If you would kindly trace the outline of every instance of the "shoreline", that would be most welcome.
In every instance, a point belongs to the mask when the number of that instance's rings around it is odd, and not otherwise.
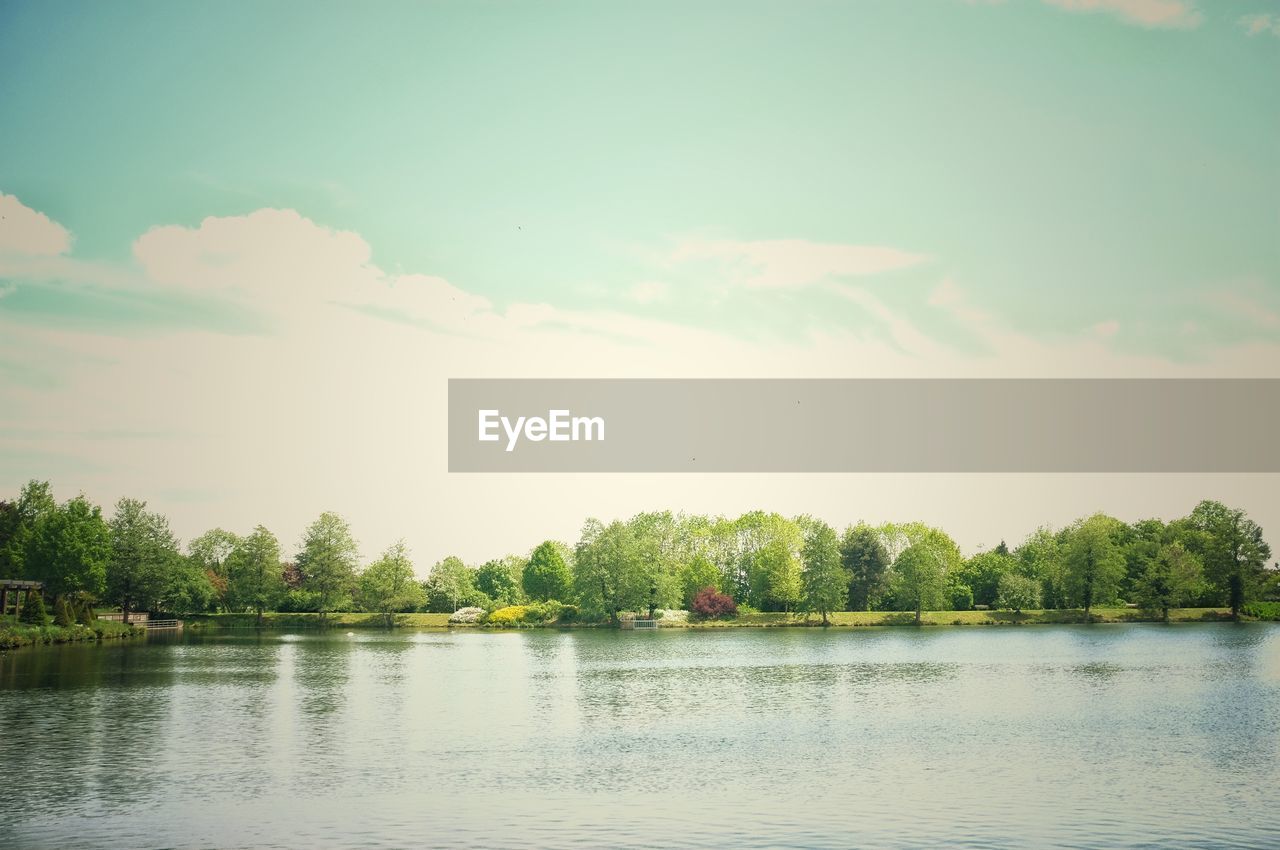
[[[0,652],[32,646],[105,641],[143,636],[147,630],[134,625],[106,620],[95,620],[93,626],[78,624],[67,626],[48,625],[40,626],[8,622],[0,623]]]
[[[1228,608],[1195,608],[1171,609],[1168,622],[1136,609],[1098,608],[1087,619],[1082,610],[1060,609],[1025,611],[946,611],[924,612],[921,623],[917,626],[912,612],[832,612],[827,628],[842,629],[873,627],[929,627],[1063,625],[1145,623],[1153,624],[1233,622]],[[570,622],[531,623],[499,627],[482,624],[448,623],[449,614],[440,613],[409,613],[396,615],[394,626],[389,629],[381,615],[364,613],[331,613],[323,624],[317,613],[265,613],[260,626],[253,614],[215,614],[189,615],[185,620],[185,629],[197,633],[204,631],[249,630],[277,631],[290,629],[319,630],[340,628],[373,630],[484,631],[515,631],[540,628],[561,630],[600,629],[618,630],[612,623]],[[659,629],[701,630],[745,628],[824,628],[820,616],[782,613],[753,613],[726,620],[691,621],[682,619],[658,620]],[[1269,621],[1269,618],[1242,616],[1240,622]]]

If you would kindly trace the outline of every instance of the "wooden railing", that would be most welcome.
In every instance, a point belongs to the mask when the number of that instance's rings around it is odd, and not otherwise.
[[[176,619],[170,619],[168,620],[149,620],[144,622],[140,622],[135,624],[143,627],[149,630],[159,630],[168,629],[172,630],[181,629],[184,621]]]

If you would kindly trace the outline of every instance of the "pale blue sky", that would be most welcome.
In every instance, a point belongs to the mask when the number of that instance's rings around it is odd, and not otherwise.
[[[622,306],[634,313],[765,337],[830,327],[875,329],[873,316],[822,290],[714,298],[714,270],[697,263],[661,269],[652,258],[688,236],[882,245],[929,256],[931,261],[886,280],[877,294],[939,337],[964,346],[966,329],[926,306],[926,294],[943,274],[959,282],[976,305],[1030,334],[1078,333],[1100,322],[1118,321],[1115,346],[1193,359],[1203,346],[1276,333],[1206,298],[1222,291],[1280,310],[1279,38],[1269,31],[1250,36],[1242,17],[1280,11],[1271,0],[1185,4],[1197,25],[1144,26],[1142,10],[1178,0],[1113,0],[1116,11],[1074,13],[1034,0],[1002,2],[846,2],[842,3],[218,3],[0,3],[0,114],[7,117],[0,187],[72,230],[77,258],[122,259],[146,228],[279,206],[365,237],[382,268],[433,273],[495,301],[546,300],[565,307]],[[108,307],[28,292],[5,309],[117,317]],[[638,281],[666,283],[665,298],[638,305],[623,298]],[[146,309],[147,321],[179,321],[165,309]]]

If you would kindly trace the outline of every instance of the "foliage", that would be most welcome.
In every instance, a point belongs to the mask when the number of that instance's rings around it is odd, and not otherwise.
[[[1275,621],[1280,621],[1280,602],[1268,602],[1264,601],[1248,603],[1243,608],[1243,613],[1251,617],[1262,620]]]
[[[701,620],[731,618],[738,614],[738,609],[732,597],[719,591],[715,587],[707,586],[698,592],[690,604],[689,611],[694,617]]]
[[[1263,539],[1261,528],[1238,509],[1233,509],[1214,501],[1203,501],[1194,508],[1189,518],[1189,525],[1197,533],[1189,547],[1201,560],[1206,578],[1222,595],[1232,610],[1233,616],[1238,616],[1246,600],[1257,591],[1265,575],[1266,564],[1271,555],[1270,547]]]
[[[891,552],[900,551],[890,570],[890,587],[897,609],[907,611],[914,611],[916,623],[920,622],[924,609],[936,609],[944,605],[948,573],[957,568],[961,561],[959,549],[953,540],[942,531],[917,523],[901,525],[887,525],[882,532],[890,542],[885,547]]]
[[[75,624],[75,619],[68,604],[66,597],[60,596],[55,599],[54,606],[54,624],[61,627],[67,627]]]
[[[482,565],[474,574],[474,587],[491,599],[504,605],[520,604],[526,600],[522,585],[522,579],[525,560],[517,556],[508,556],[501,559],[491,560]]]
[[[691,606],[693,600],[700,590],[707,587],[719,588],[722,576],[721,572],[707,556],[701,553],[696,553],[690,560],[685,563],[680,572],[680,580],[682,591],[682,600],[687,608]]]
[[[1186,550],[1182,543],[1174,542],[1163,546],[1148,562],[1135,587],[1136,599],[1144,610],[1157,612],[1167,621],[1170,608],[1178,607],[1190,601],[1199,591],[1203,581],[1203,568],[1198,556]]]
[[[1025,609],[1038,609],[1041,605],[1041,595],[1040,582],[1036,579],[1017,572],[1007,572],[1000,576],[998,583],[996,606],[1002,609],[1012,610],[1020,614]]]
[[[23,605],[19,614],[19,622],[28,625],[43,626],[48,624],[48,617],[42,594],[37,591],[28,591]]]
[[[462,607],[489,607],[485,604],[486,598],[477,598],[477,592],[474,584],[475,572],[469,568],[457,556],[449,556],[433,566],[424,585],[427,611],[442,613],[451,613]]]
[[[887,587],[887,575],[890,564],[889,554],[877,531],[868,525],[861,523],[846,529],[840,543],[840,554],[843,567],[849,572],[848,603],[849,610],[866,611],[883,595]]]
[[[261,614],[279,605],[286,590],[281,563],[281,553],[278,539],[267,529],[260,524],[246,538],[232,536],[222,539],[218,544],[230,542],[232,548],[223,555],[222,569],[227,581],[227,590],[224,596],[224,606],[232,610],[251,610]],[[195,563],[209,563],[202,559]]]
[[[560,619],[564,608],[563,604],[556,600],[549,600],[541,602],[532,602],[525,606],[524,621],[530,623],[553,623]]]
[[[969,585],[949,580],[946,595],[950,603],[951,610],[958,611],[971,610],[974,606],[974,595]]]
[[[0,502],[0,577],[25,577],[37,580],[44,580],[38,575],[34,575],[26,569],[25,564],[30,537],[42,518],[54,511],[56,507],[48,481],[30,480],[22,489],[16,500]]]
[[[106,600],[120,606],[126,617],[130,611],[155,609],[172,588],[171,582],[179,573],[181,559],[176,540],[163,516],[146,510],[146,502],[123,497],[117,504],[115,513],[109,523],[111,550],[107,574]]]
[[[956,573],[957,582],[966,586],[971,590],[972,604],[993,605],[997,602],[999,582],[1002,577],[1016,569],[1018,561],[1006,551],[1002,552],[993,550],[975,555],[962,563]]]
[[[321,614],[345,608],[350,604],[355,582],[358,549],[346,521],[335,513],[325,512],[309,526],[305,533],[302,547],[296,560],[303,579],[303,588],[314,594],[315,606]]]
[[[413,610],[426,602],[426,593],[415,577],[413,567],[404,541],[399,541],[387,549],[380,558],[368,567],[361,575],[359,581],[359,593],[362,606],[367,610],[382,613],[388,626],[394,624],[393,613]]]
[[[448,622],[458,624],[470,624],[477,623],[486,613],[484,608],[472,606],[459,609],[449,616]]]
[[[573,577],[563,553],[563,549],[552,541],[546,541],[535,548],[523,570],[522,577],[522,586],[529,599],[537,601],[545,601],[551,599],[568,598],[572,591]]]
[[[805,609],[820,612],[824,624],[829,623],[829,614],[833,611],[839,611],[847,601],[850,575],[842,563],[839,541],[835,532],[827,523],[815,520],[806,520],[803,524],[805,533],[802,551],[803,573],[803,601]]]
[[[1065,583],[1069,602],[1089,612],[1096,602],[1108,603],[1114,600],[1126,568],[1125,560],[1116,540],[1124,525],[1117,520],[1100,513],[1074,523],[1066,532],[1064,557]]]
[[[513,627],[521,624],[525,621],[527,606],[519,606],[507,606],[491,612],[485,619],[485,624],[498,627]]]
[[[91,504],[84,496],[79,496],[59,506],[42,506],[24,537],[23,565],[26,577],[44,583],[46,593],[56,596],[78,593],[101,594],[105,588],[111,552],[110,532],[102,517],[100,508]]]
[[[230,595],[234,592],[230,578],[228,560],[240,542],[238,536],[219,527],[208,531],[191,541],[188,547],[189,556],[198,567],[205,572],[210,584],[214,600],[221,609],[228,609],[235,603]]]

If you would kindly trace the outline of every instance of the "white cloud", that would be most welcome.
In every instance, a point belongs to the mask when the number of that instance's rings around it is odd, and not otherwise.
[[[407,536],[421,570],[452,551],[471,561],[528,548],[549,536],[572,539],[583,518],[666,508],[730,513],[751,508],[814,513],[835,522],[918,517],[943,525],[969,544],[1102,508],[1137,516],[1152,512],[1150,488],[1130,486],[1123,497],[1085,477],[1066,499],[1060,478],[1019,478],[803,476],[462,476],[446,471],[448,377],[916,377],[1277,376],[1277,346],[1257,342],[1214,351],[1204,362],[1191,365],[1120,352],[1090,333],[1044,341],[1009,329],[973,306],[960,285],[945,279],[928,298],[934,306],[973,320],[987,352],[963,353],[939,341],[866,287],[840,280],[825,283],[862,307],[887,329],[888,340],[837,331],[763,344],[623,312],[569,310],[546,302],[498,306],[450,281],[426,274],[388,274],[371,263],[369,246],[359,235],[327,228],[291,211],[265,210],[245,216],[205,220],[196,228],[157,227],[137,239],[138,270],[82,264],[74,268],[87,284],[99,272],[101,285],[194,290],[257,306],[280,318],[274,335],[226,335],[187,329],[134,337],[34,324],[0,311],[0,360],[54,373],[52,381],[0,382],[0,424],[16,457],[65,457],[65,469],[5,466],[0,493],[15,492],[25,474],[49,476],[63,496],[82,490],[107,505],[123,494],[149,498],[187,540],[214,524],[243,531],[265,522],[291,551],[306,523],[322,510],[337,510],[351,521],[367,556]],[[167,502],[163,494],[186,489],[212,494],[200,503]],[[396,312],[412,322],[384,321],[343,305]],[[1188,509],[1203,487],[1194,480],[1179,492]],[[824,276],[846,265],[824,260]],[[1174,496],[1161,478],[1160,498]]]
[[[1105,12],[1110,13],[1129,23],[1151,28],[1171,28],[1188,29],[1197,27],[1202,23],[1203,17],[1194,4],[1185,0],[1043,0],[1049,4],[1072,12]]]
[[[67,253],[71,244],[71,235],[67,229],[44,214],[25,206],[16,196],[0,193],[0,256],[13,257],[51,257]]]
[[[799,239],[786,239],[750,241],[690,239],[677,244],[669,259],[677,263],[701,260],[712,260],[722,263],[731,282],[750,288],[786,288],[803,287],[827,280],[872,275],[918,265],[926,261],[927,257],[890,247],[820,243]]]
[[[1262,34],[1270,34],[1280,38],[1280,14],[1258,13],[1241,17],[1238,22],[1245,30],[1247,35],[1251,37]]]

